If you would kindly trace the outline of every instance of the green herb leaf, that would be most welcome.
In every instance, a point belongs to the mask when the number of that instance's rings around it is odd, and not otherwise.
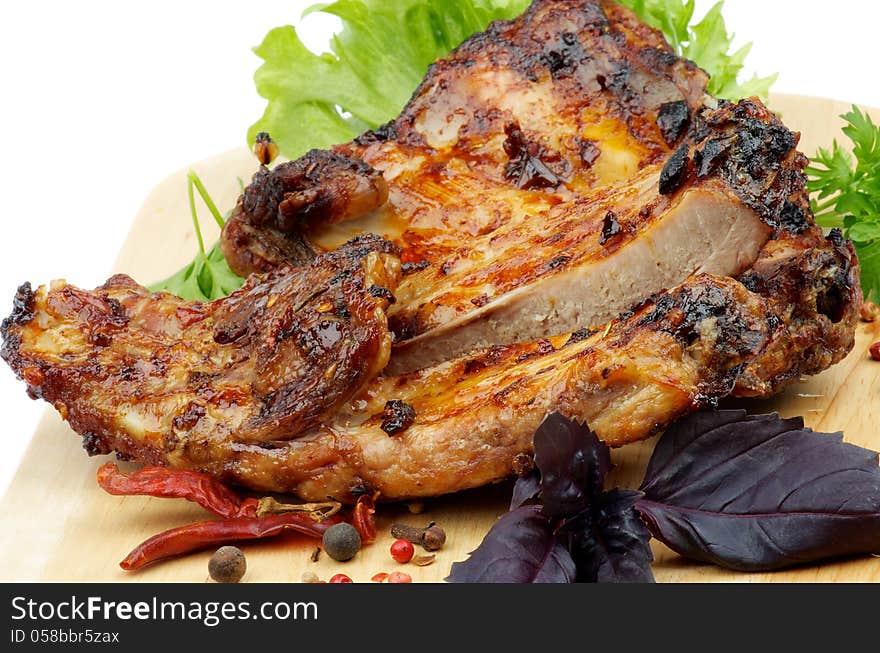
[[[678,54],[695,62],[710,74],[709,92],[717,97],[735,100],[756,95],[766,98],[777,75],[761,78],[756,76],[740,83],[739,77],[751,47],[749,43],[730,55],[734,35],[728,33],[722,14],[723,2],[716,3],[698,23],[691,24],[694,14],[695,0],[621,0],[623,4],[632,8],[646,23],[662,31]]]
[[[852,144],[852,156],[835,139],[830,150],[820,147],[808,170],[809,188],[815,195],[813,209],[819,224],[826,227],[835,227],[843,229],[845,236],[853,240],[860,260],[862,285],[866,297],[880,298],[880,129],[867,114],[854,105],[851,111],[841,117],[847,122],[842,131]]]
[[[206,253],[195,204],[194,190],[198,192],[217,224],[222,227],[225,221],[200,179],[194,171],[189,171],[187,177],[187,187],[190,211],[199,246],[199,253],[192,262],[167,279],[150,286],[152,291],[165,291],[191,301],[211,301],[227,296],[242,286],[244,280],[231,270],[218,244],[216,244]]]

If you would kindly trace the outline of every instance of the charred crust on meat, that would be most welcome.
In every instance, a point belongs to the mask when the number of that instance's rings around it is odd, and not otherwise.
[[[513,183],[519,188],[527,190],[549,188],[555,188],[563,182],[563,177],[551,168],[550,159],[554,159],[557,164],[562,163],[559,156],[551,153],[538,143],[528,141],[517,123],[508,123],[505,127],[505,133],[507,137],[503,144],[504,151],[509,156],[509,161],[505,167],[505,178]]]
[[[233,343],[245,336],[248,332],[248,328],[246,324],[237,324],[233,325],[219,325],[214,329],[213,336],[214,341],[218,344],[225,345]]]
[[[401,273],[405,276],[419,272],[431,266],[431,262],[426,259],[422,259],[414,262],[403,262],[401,265]]]
[[[478,356],[466,360],[463,365],[463,373],[465,377],[470,376],[479,372],[484,369],[498,364],[509,350],[507,346],[496,345],[483,352]]]
[[[416,414],[414,407],[402,400],[395,399],[387,401],[382,414],[382,418],[381,429],[390,436],[395,436],[409,428],[415,422]]]
[[[388,188],[382,173],[358,158],[332,151],[312,150],[299,159],[281,164],[270,170],[264,167],[257,172],[239,200],[222,232],[221,247],[233,270],[243,276],[253,272],[264,272],[283,264],[305,265],[315,258],[317,252],[302,232],[306,226],[351,220],[377,208],[387,202]]]
[[[9,332],[13,325],[22,325],[26,324],[33,318],[35,302],[35,294],[30,283],[26,282],[18,288],[13,300],[13,308],[11,314],[0,323],[0,336],[6,341],[9,337]]]
[[[362,146],[367,146],[375,143],[379,143],[395,139],[396,137],[396,131],[394,121],[392,121],[379,126],[373,130],[368,131],[354,139],[354,142]]]
[[[687,177],[689,160],[689,144],[683,143],[676,150],[664,166],[660,174],[659,187],[659,191],[661,195],[671,195],[678,191],[684,183]]]
[[[573,332],[564,346],[565,348],[570,346],[586,340],[599,332],[596,330],[587,328],[583,328]]]
[[[540,55],[540,60],[549,70],[554,79],[562,78],[570,74],[575,67],[587,56],[582,45],[575,34],[570,32],[563,32],[558,41],[549,45],[547,49]]]
[[[690,108],[685,100],[668,102],[661,105],[657,119],[657,125],[665,142],[671,147],[677,142],[685,132],[690,121]]]
[[[389,289],[373,284],[368,290],[369,294],[374,297],[383,299],[392,305],[396,303],[396,297]]]
[[[800,234],[809,229],[810,223],[807,216],[809,212],[802,207],[794,203],[789,200],[785,200],[780,214],[778,223],[780,228],[794,234]]]
[[[543,270],[547,272],[559,269],[565,267],[571,260],[571,256],[562,254],[555,257],[549,261],[543,266]]]
[[[490,301],[490,297],[484,293],[480,295],[471,299],[470,301],[475,307],[480,308],[485,307]]]
[[[113,448],[107,445],[101,437],[94,433],[90,432],[86,432],[82,434],[82,447],[90,457],[101,455],[106,455],[112,452]]]
[[[579,141],[579,152],[580,158],[585,167],[589,168],[592,167],[601,155],[601,150],[596,142],[597,141],[587,139]]]
[[[178,415],[173,418],[172,423],[175,430],[182,431],[188,431],[194,428],[199,421],[205,416],[206,412],[205,407],[190,401]]]
[[[599,240],[599,244],[603,246],[622,233],[623,229],[617,218],[617,215],[612,211],[608,211],[603,221],[603,225]]]
[[[776,232],[802,233],[810,227],[809,201],[805,189],[806,180],[802,171],[808,162],[804,156],[796,152],[798,135],[790,131],[767,108],[752,100],[747,99],[736,103],[719,103],[719,108],[713,111],[704,108],[693,122],[689,139],[699,143],[694,152],[694,167],[697,178],[717,176],[726,182],[743,202],[752,209]]]

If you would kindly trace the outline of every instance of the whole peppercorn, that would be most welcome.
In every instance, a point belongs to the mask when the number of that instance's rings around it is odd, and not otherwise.
[[[361,548],[361,539],[357,530],[350,524],[343,522],[332,526],[325,531],[322,539],[323,547],[327,554],[336,561],[344,562],[353,558]]]
[[[390,552],[393,559],[397,562],[403,564],[407,563],[413,558],[414,552],[414,547],[412,543],[403,539],[398,539],[391,545]]]
[[[870,355],[873,360],[880,362],[880,342],[878,342],[873,344],[870,348]]]
[[[223,546],[214,553],[210,559],[208,567],[211,578],[215,581],[221,583],[235,583],[239,582],[246,572],[246,560],[244,555],[241,550],[233,546]]]
[[[352,579],[348,576],[340,573],[335,575],[330,578],[329,583],[334,584],[353,583]]]
[[[410,575],[403,572],[396,571],[391,573],[388,577],[387,582],[392,584],[407,583],[412,583],[412,578]]]
[[[303,583],[307,583],[311,584],[319,582],[319,578],[315,572],[307,571],[302,574],[301,581]]]

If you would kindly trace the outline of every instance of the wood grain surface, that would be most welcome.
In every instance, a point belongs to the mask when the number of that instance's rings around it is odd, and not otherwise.
[[[48,410],[0,507],[0,581],[141,581],[199,582],[207,580],[208,551],[128,574],[116,565],[137,543],[163,530],[208,518],[205,512],[184,501],[108,496],[96,486],[95,472],[106,458],[87,458],[77,438],[53,410]],[[347,563],[335,563],[324,554],[316,564],[308,560],[316,542],[295,537],[242,545],[249,563],[245,581],[299,582],[303,571],[314,571],[323,579],[342,571],[357,581],[367,581],[378,571],[406,570],[416,582],[443,580],[453,561],[465,559],[509,501],[509,485],[505,484],[427,501],[422,514],[411,514],[406,506],[379,506],[380,539]],[[786,393],[770,401],[740,403],[755,412],[777,411],[786,416],[803,415],[811,428],[827,431],[843,430],[848,441],[880,451],[880,364],[868,360],[868,346],[880,338],[880,323],[859,325],[856,349],[848,359],[820,376],[793,385]],[[192,258],[197,246],[187,209],[185,171],[178,172],[157,186],[137,216],[113,271],[125,272],[145,284],[167,275]],[[880,582],[880,558],[870,557],[770,574],[743,575],[685,561],[660,545],[655,545],[657,581],[667,582]],[[791,128],[803,131],[801,150],[809,154],[837,137],[847,105],[829,100],[779,95],[770,102]],[[389,558],[389,525],[397,520],[418,525],[437,520],[448,532],[448,544],[430,567],[400,566]],[[256,169],[256,162],[244,147],[193,165],[222,210],[232,206],[239,192],[239,177],[246,181]],[[649,441],[613,452],[617,466],[608,483],[636,486],[655,442]],[[216,238],[216,226],[204,210],[203,228],[207,242]],[[20,397],[3,397],[4,405],[13,410],[16,401],[27,401],[23,387]],[[69,280],[76,284],[76,270],[70,270]]]

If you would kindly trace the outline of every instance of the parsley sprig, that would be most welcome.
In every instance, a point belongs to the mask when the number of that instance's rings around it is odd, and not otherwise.
[[[852,145],[852,154],[835,139],[830,150],[821,147],[807,171],[810,191],[814,193],[813,210],[820,226],[841,228],[846,236],[854,242],[860,260],[862,285],[866,297],[880,298],[880,129],[866,112],[853,105],[852,110],[842,116],[846,123],[842,130]]]

